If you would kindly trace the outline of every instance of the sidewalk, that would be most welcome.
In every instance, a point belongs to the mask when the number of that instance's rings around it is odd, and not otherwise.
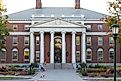
[[[45,77],[44,78],[40,78],[41,74],[41,72],[40,72],[35,76],[30,80],[38,81],[40,80],[49,81],[83,81],[79,75],[77,75],[79,74],[74,71],[76,70],[70,69],[54,69],[56,70],[52,69],[50,70],[46,70],[45,73]]]

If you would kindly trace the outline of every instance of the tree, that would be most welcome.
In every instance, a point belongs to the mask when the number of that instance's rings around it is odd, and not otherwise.
[[[8,16],[6,15],[5,14],[6,10],[3,6],[2,2],[0,2],[0,52],[1,50],[4,46],[3,42],[5,41],[6,36],[10,35],[9,34],[9,32],[7,26],[7,20]]]
[[[118,35],[120,46],[121,44],[121,0],[116,0],[113,2],[108,2],[109,6],[109,10],[108,8],[110,16],[106,17],[105,20],[107,26],[110,27],[111,27],[112,24],[118,24],[120,28],[119,29],[119,37]]]

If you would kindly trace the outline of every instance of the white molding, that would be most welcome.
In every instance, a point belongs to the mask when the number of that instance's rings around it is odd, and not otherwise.
[[[86,32],[86,35],[108,35],[108,33],[106,32]]]
[[[10,23],[32,23],[32,21],[7,21]]]
[[[11,36],[12,35],[30,35],[30,32],[9,32]]]
[[[103,21],[84,21],[84,23],[106,23]]]

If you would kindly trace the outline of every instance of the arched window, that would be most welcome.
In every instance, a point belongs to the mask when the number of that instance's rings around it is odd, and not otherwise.
[[[112,63],[114,58],[114,50],[115,49],[111,48],[109,50],[109,62]]]
[[[101,62],[102,64],[103,60],[103,50],[104,49],[100,48],[97,50],[97,54],[98,62]]]
[[[86,51],[86,59],[87,63],[93,62],[92,61],[92,51],[89,47]]]
[[[6,61],[6,49],[4,48],[2,48],[2,51],[0,53],[0,57],[1,61]]]
[[[24,61],[29,61],[29,55],[30,57],[29,53],[29,50],[30,49],[26,48],[24,50]]]
[[[13,48],[12,53],[12,61],[18,61],[18,49],[17,48]]]

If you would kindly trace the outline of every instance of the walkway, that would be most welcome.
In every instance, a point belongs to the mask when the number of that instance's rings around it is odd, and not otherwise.
[[[83,81],[80,77],[75,71],[76,70],[70,69],[54,69],[56,70],[52,69],[48,69],[50,70],[46,70],[45,75],[45,77],[44,78],[40,78],[41,74],[41,72],[40,72],[35,76],[30,80],[39,81]]]

